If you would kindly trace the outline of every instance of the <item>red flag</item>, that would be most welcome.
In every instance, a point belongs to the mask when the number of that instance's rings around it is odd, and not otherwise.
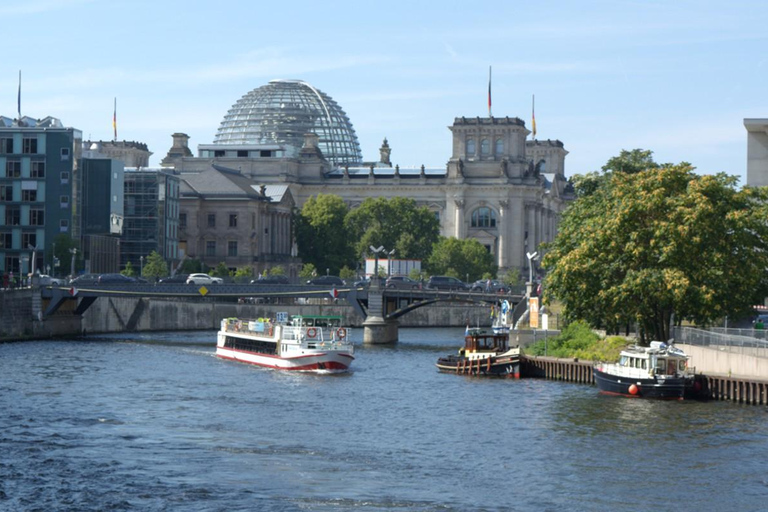
[[[489,74],[488,95],[488,107],[489,117],[492,117],[492,109],[491,88],[491,66],[489,66]]]

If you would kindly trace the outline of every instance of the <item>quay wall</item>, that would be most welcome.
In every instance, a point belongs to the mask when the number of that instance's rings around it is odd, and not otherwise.
[[[708,347],[686,344],[676,343],[690,358],[690,364],[695,367],[696,371],[707,375],[752,376],[768,376],[768,358],[751,355],[748,348],[737,353],[725,349],[721,350],[716,347]]]
[[[286,312],[291,315],[297,314],[312,315],[342,315],[344,325],[361,328],[363,320],[352,307],[343,303],[333,304],[278,305],[272,304],[239,304],[231,302],[219,302],[212,300],[205,302],[172,300],[153,298],[130,298],[104,297],[95,301],[83,315],[82,330],[86,333],[103,333],[133,331],[194,330],[218,329],[222,318],[233,317],[247,318],[274,317],[277,312]],[[432,305],[417,309],[399,318],[400,327],[464,327],[468,320],[471,325],[491,326],[487,306],[452,305]]]
[[[40,296],[39,292],[30,288],[3,290],[0,294],[0,341],[8,341],[49,338],[75,334],[80,332],[81,318],[72,314],[73,307],[64,308],[55,315],[42,319],[40,312],[45,305]]]

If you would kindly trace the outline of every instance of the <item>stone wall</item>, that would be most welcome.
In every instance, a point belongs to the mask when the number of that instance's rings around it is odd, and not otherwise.
[[[132,331],[189,330],[218,329],[222,318],[233,317],[247,318],[274,317],[276,312],[286,312],[291,315],[299,314],[310,315],[341,315],[346,325],[360,327],[363,319],[356,314],[352,307],[344,304],[311,305],[240,304],[216,302],[195,302],[144,298],[140,299],[103,297],[96,300],[83,316],[82,328],[85,333],[98,333]],[[487,306],[459,305],[433,305],[418,309],[400,318],[400,325],[406,327],[451,326],[464,327],[468,320],[471,325],[490,326],[489,310]]]
[[[0,341],[15,341],[25,339],[34,339],[76,335],[80,333],[81,318],[73,314],[73,303],[64,308],[55,315],[42,320],[42,315],[37,314],[47,305],[40,299],[39,291],[28,288],[27,289],[7,290],[0,291]]]

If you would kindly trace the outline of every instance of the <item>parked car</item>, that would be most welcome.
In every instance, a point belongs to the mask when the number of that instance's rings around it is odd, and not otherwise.
[[[417,281],[405,276],[392,276],[387,278],[385,284],[386,288],[395,289],[417,290],[421,288],[421,284]]]
[[[288,277],[284,275],[272,275],[274,276],[260,277],[257,279],[250,281],[250,284],[266,285],[273,284],[290,284]]]
[[[56,278],[46,274],[39,274],[37,277],[41,286],[60,286],[65,284],[65,280],[60,278]]]
[[[366,278],[356,281],[353,283],[353,287],[358,288],[365,288],[369,287],[371,283],[371,279],[366,277]]]
[[[209,276],[208,274],[202,273],[194,273],[189,275],[186,282],[187,284],[204,285],[219,284],[223,284],[223,278]]]
[[[97,284],[103,285],[106,284],[133,284],[138,283],[136,279],[117,273],[100,274],[97,280]]]
[[[345,285],[345,281],[337,276],[332,276],[327,275],[316,277],[307,281],[307,284],[311,285],[332,286],[341,286]]]
[[[425,287],[426,289],[437,290],[445,290],[468,291],[469,287],[466,283],[456,278],[448,276],[431,276]]]
[[[510,292],[510,287],[506,284],[501,281],[497,280],[491,280],[491,283],[489,292],[497,294],[500,293],[505,294]],[[471,292],[485,292],[487,285],[487,280],[478,280],[473,283],[471,287]]]
[[[168,276],[160,279],[159,282],[161,284],[182,284],[186,283],[189,276],[190,275],[181,273],[173,276]]]
[[[94,285],[98,283],[99,274],[86,273],[79,276],[71,280],[69,284],[75,286]]]

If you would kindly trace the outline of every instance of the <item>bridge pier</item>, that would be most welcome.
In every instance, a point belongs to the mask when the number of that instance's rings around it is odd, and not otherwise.
[[[363,323],[363,344],[392,344],[398,342],[399,332],[398,327],[400,322],[395,319],[385,319],[375,316],[368,316]]]

